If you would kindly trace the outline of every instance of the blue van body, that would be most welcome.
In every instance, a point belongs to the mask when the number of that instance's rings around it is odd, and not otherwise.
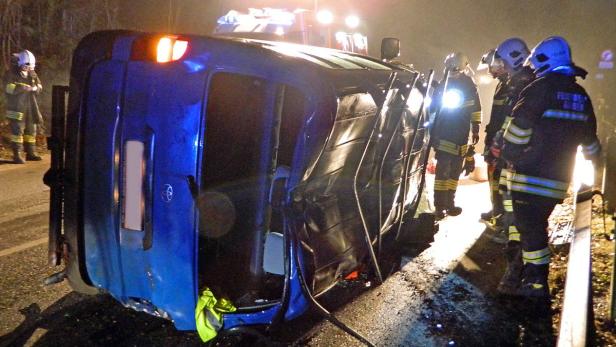
[[[309,307],[308,295],[320,295],[351,272],[374,261],[385,235],[398,233],[403,220],[414,214],[422,184],[427,135],[421,121],[423,96],[417,74],[364,56],[320,48],[254,40],[180,36],[188,42],[188,50],[179,60],[160,64],[137,51],[160,39],[161,35],[106,30],[85,37],[74,53],[66,114],[53,116],[65,118],[66,134],[54,134],[55,151],[63,153],[52,164],[52,195],[61,196],[61,204],[52,201],[51,214],[64,222],[50,227],[50,252],[63,253],[68,280],[76,290],[87,293],[106,292],[127,306],[172,320],[179,330],[195,330],[194,312],[200,291],[206,286],[236,302],[237,312],[223,315],[223,326],[264,325],[295,318]],[[224,201],[205,213],[202,197],[213,192]],[[283,248],[270,247],[269,239],[282,235]],[[283,271],[277,272],[263,259],[276,259]],[[418,108],[410,104],[412,98],[419,98]],[[215,235],[208,225],[220,225]]]

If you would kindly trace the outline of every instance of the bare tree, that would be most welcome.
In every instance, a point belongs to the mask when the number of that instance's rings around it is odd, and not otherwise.
[[[20,0],[5,0],[4,2],[0,2],[0,51],[1,56],[0,61],[0,67],[2,71],[6,69],[9,66],[12,53],[21,46],[22,22],[22,5]]]

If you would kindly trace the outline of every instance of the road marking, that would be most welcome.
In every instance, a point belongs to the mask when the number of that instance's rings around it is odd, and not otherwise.
[[[16,246],[3,250],[0,251],[0,257],[8,256],[9,255],[40,245],[47,242],[48,241],[48,237],[47,237],[35,240]]]

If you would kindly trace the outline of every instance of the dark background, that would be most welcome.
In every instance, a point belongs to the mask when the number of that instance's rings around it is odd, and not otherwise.
[[[598,71],[597,66],[602,52],[607,49],[616,50],[616,0],[517,0],[323,0],[317,1],[309,0],[134,0],[121,5],[120,20],[126,27],[145,30],[208,34],[214,30],[216,19],[231,9],[245,12],[248,7],[277,7],[292,10],[298,8],[332,10],[340,23],[347,14],[357,14],[362,20],[361,31],[368,35],[370,55],[379,56],[380,40],[384,37],[399,37],[402,44],[402,61],[413,64],[422,71],[433,68],[440,72],[443,59],[451,51],[462,51],[468,55],[474,68],[483,53],[508,37],[517,36],[523,38],[531,48],[548,35],[563,35],[571,44],[574,62],[590,71],[590,76],[584,84],[598,98],[607,91],[616,89],[613,70]],[[596,73],[604,73],[603,80],[596,80]],[[603,86],[607,80],[611,87]]]

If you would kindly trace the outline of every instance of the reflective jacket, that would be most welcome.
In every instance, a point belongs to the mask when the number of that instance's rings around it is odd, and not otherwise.
[[[500,127],[496,131],[502,129],[504,130],[511,120],[513,116],[512,112],[515,105],[519,100],[521,92],[525,88],[535,79],[535,75],[530,67],[526,66],[507,80],[505,87],[504,95],[503,106],[500,110],[502,113],[499,118],[502,117],[500,120]]]
[[[571,73],[566,74],[553,72],[536,80],[523,90],[513,110],[513,118],[504,132],[504,144],[501,155],[515,166],[515,170],[510,179],[510,188],[514,195],[519,194],[531,195],[560,200],[566,196],[574,166],[577,146],[581,144],[586,158],[593,159],[597,157],[601,149],[596,134],[596,121],[591,101],[587,93],[575,80],[575,76]]]
[[[40,123],[41,119],[41,115],[34,95],[39,94],[42,87],[40,80],[34,71],[29,71],[25,78],[19,72],[13,69],[7,73],[5,80],[6,112],[6,117],[10,119],[30,121],[36,123]],[[27,87],[33,87],[36,86],[38,90],[34,92],[26,90]]]
[[[433,107],[439,107],[441,108],[432,130],[432,136],[435,136],[435,149],[462,156],[466,155],[466,151],[471,123],[481,123],[481,106],[476,86],[470,77],[462,73],[452,73],[448,79],[445,93],[456,93],[459,97],[459,102],[454,105],[448,104],[443,95],[444,83],[441,83],[436,89]]]

